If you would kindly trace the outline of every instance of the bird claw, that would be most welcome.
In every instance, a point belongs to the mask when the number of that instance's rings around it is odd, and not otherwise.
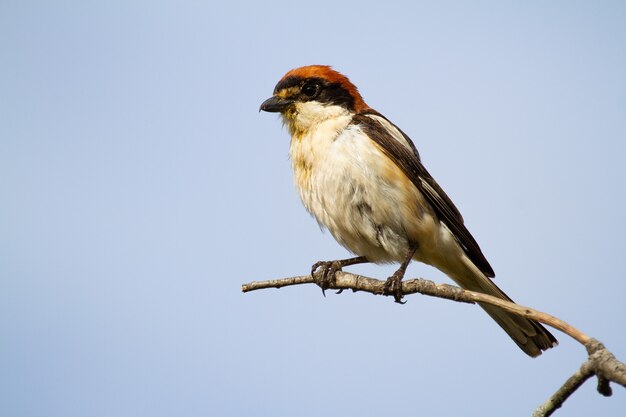
[[[314,278],[315,282],[322,290],[323,295],[325,296],[325,290],[330,288],[334,283],[335,279],[335,275],[337,272],[342,270],[342,264],[338,261],[319,261],[312,265],[311,276]],[[338,294],[339,293],[343,290],[339,290]]]
[[[394,297],[395,302],[400,304],[404,304],[407,302],[402,300],[404,296],[402,289],[402,276],[398,275],[394,273],[393,275],[386,280],[385,285],[383,291],[383,295],[390,295]]]

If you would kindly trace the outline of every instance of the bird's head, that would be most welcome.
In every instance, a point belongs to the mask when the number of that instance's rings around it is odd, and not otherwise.
[[[359,113],[369,108],[363,100],[356,87],[347,77],[327,66],[321,65],[312,65],[294,69],[286,73],[277,84],[274,90],[273,96],[263,102],[260,107],[261,111],[281,113],[285,122],[291,130],[306,130],[316,123],[327,119],[344,115]]]

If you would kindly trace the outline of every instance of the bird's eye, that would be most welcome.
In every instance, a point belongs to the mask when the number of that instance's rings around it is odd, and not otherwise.
[[[318,93],[320,89],[320,85],[315,83],[311,83],[309,84],[305,84],[302,88],[302,92],[306,97],[311,98],[315,97]]]

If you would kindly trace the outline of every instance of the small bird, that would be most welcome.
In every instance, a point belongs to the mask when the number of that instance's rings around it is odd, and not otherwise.
[[[327,284],[342,267],[362,263],[400,263],[399,269],[386,281],[385,292],[402,302],[401,281],[412,259],[437,267],[463,288],[512,301],[509,297],[492,282],[494,271],[465,225],[460,212],[422,164],[419,153],[411,139],[387,118],[367,105],[356,88],[347,77],[325,65],[310,65],[290,70],[278,82],[271,97],[261,104],[260,110],[280,113],[291,136],[289,151],[297,189],[304,205],[322,227],[327,228],[336,240],[357,257],[347,259],[319,262],[312,266],[312,276],[319,269]],[[556,339],[539,323],[483,303],[482,308],[496,321],[525,353],[534,357],[557,344]]]

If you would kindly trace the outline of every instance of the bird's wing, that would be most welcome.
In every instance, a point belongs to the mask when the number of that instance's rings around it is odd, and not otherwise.
[[[422,164],[418,152],[410,138],[396,126],[379,113],[369,109],[366,113],[361,113],[354,116],[353,123],[360,126],[369,137],[380,146],[385,153],[397,166],[401,168],[411,181],[422,193],[430,204],[440,220],[446,225],[472,262],[488,277],[494,277],[495,273],[482,252],[478,244],[465,226],[463,219],[459,211],[450,199]]]

